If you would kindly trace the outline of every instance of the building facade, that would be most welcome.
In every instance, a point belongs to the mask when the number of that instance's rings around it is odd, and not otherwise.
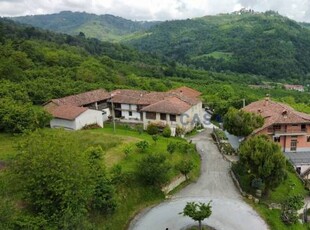
[[[296,111],[287,105],[272,101],[268,97],[263,100],[254,102],[243,108],[243,110],[261,115],[264,119],[264,126],[254,131],[252,135],[264,134],[270,137],[272,140],[280,145],[283,152],[292,163],[297,171],[303,176],[307,176],[305,174],[310,167],[310,115]]]

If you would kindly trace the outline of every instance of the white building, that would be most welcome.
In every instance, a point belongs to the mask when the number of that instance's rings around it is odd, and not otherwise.
[[[52,113],[53,117],[53,118],[50,122],[51,129],[52,128],[63,128],[69,130],[79,130],[88,125],[97,125],[101,127],[103,127],[103,116],[101,111],[89,109],[84,107],[80,107],[65,105],[67,106],[60,106],[54,109]]]

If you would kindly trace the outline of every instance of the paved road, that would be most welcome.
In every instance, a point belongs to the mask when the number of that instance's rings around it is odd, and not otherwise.
[[[219,230],[249,230],[261,230],[268,229],[266,224],[250,206],[245,203],[235,187],[229,174],[229,163],[223,159],[212,139],[210,135],[211,130],[208,129],[191,139],[196,143],[202,159],[202,170],[201,175],[197,182],[188,186],[173,196],[172,199],[150,209],[145,210],[137,216],[132,222],[129,228],[131,230],[164,230],[167,228],[170,230],[179,230],[194,223],[190,218],[179,215],[188,201],[192,201],[207,202],[212,200],[212,216],[203,222]]]

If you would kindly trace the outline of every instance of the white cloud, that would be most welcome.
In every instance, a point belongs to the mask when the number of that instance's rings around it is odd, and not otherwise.
[[[82,11],[99,14],[111,14],[134,20],[166,20],[199,17],[209,15],[231,12],[239,9],[245,7],[253,9],[257,11],[275,10],[284,15],[299,21],[310,21],[310,0],[227,0],[0,0],[0,16],[13,16],[35,14],[39,14],[56,13],[63,10]]]

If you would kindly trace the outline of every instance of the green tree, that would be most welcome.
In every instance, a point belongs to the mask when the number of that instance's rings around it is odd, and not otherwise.
[[[87,149],[86,154],[88,155],[90,166],[91,178],[94,185],[94,191],[92,197],[92,202],[91,204],[93,209],[105,214],[110,213],[114,211],[116,207],[115,193],[114,188],[110,180],[108,179],[103,162],[103,151],[101,147],[91,147]]]
[[[265,192],[268,194],[269,189],[277,187],[284,179],[286,174],[285,169],[286,165],[286,161],[285,157],[282,152],[279,145],[273,142],[266,136],[262,135],[258,135],[251,138],[245,141],[241,146],[239,152],[240,159],[238,163],[244,167],[246,167],[248,171],[256,177],[254,178],[261,178],[265,186]]]
[[[194,167],[194,163],[190,160],[183,160],[179,162],[176,168],[187,178],[185,179],[188,179],[188,175],[192,170]]]
[[[141,141],[137,143],[136,144],[137,148],[141,151],[139,152],[146,152],[149,147],[149,143],[147,141],[143,140],[144,141]]]
[[[168,172],[169,172],[171,168],[170,164],[166,161],[166,157],[162,154],[154,154],[154,153],[146,156],[140,161],[138,162],[136,174],[137,174],[140,181],[147,185],[158,186],[162,185],[163,183],[167,182],[168,178]]]
[[[184,207],[183,212],[179,213],[183,215],[183,216],[187,216],[191,218],[195,221],[198,221],[199,225],[199,230],[202,230],[202,221],[207,218],[212,214],[211,205],[211,201],[209,201],[208,204],[202,203],[191,202],[187,202],[186,206]]]
[[[299,210],[303,207],[304,203],[304,198],[300,195],[289,196],[282,204],[281,213],[281,218],[284,223],[289,225],[292,224],[296,223],[298,220],[298,215],[297,211]]]
[[[242,110],[238,110],[232,107],[231,107],[225,115],[224,118],[224,127],[228,132],[237,136],[247,136],[253,132],[256,129],[262,126],[264,122],[264,119],[260,116],[253,113],[249,113]]]
[[[87,219],[88,213],[91,209],[105,214],[114,211],[116,204],[114,197],[114,189],[112,184],[107,176],[103,160],[103,152],[101,147],[91,147],[85,152],[81,151],[81,144],[72,135],[68,135],[66,131],[59,130],[51,132],[46,132],[41,130],[27,135],[18,147],[18,153],[12,164],[13,183],[16,184],[23,200],[27,204],[27,208],[33,212],[33,215],[39,217],[46,222],[43,228],[72,229],[88,229],[90,225]]]
[[[177,147],[177,144],[174,142],[169,142],[167,146],[167,150],[170,154],[174,153]]]
[[[157,135],[152,135],[152,138],[155,143],[156,144],[159,138],[159,136]]]

